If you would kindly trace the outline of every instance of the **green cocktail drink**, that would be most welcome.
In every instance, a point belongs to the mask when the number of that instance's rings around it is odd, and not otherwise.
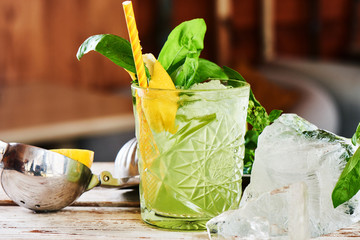
[[[203,19],[194,19],[182,23],[173,29],[169,35],[157,58],[151,54],[142,54],[138,51],[132,51],[130,42],[118,36],[109,34],[94,35],[85,40],[78,50],[77,56],[80,60],[83,55],[91,51],[96,51],[102,54],[129,73],[133,81],[132,90],[138,145],[139,166],[141,178],[140,195],[142,218],[145,222],[165,228],[182,229],[204,229],[207,220],[229,209],[237,208],[241,195],[241,178],[243,170],[244,140],[246,121],[253,127],[245,136],[247,145],[245,157],[247,170],[250,172],[258,137],[262,130],[279,116],[281,111],[274,110],[268,115],[266,111],[256,99],[245,80],[237,71],[225,66],[221,67],[210,61],[199,57],[204,45],[206,25]],[[145,73],[137,69],[144,65]],[[136,60],[142,59],[144,64]]]
[[[141,178],[140,189],[140,195],[142,219],[146,222],[160,227],[178,229],[204,229],[207,221],[211,218],[227,210],[237,208],[240,202],[243,165],[244,145],[244,136],[246,128],[246,119],[249,94],[249,85],[245,82],[230,80],[213,80],[207,83],[196,85],[188,90],[169,90],[142,88],[132,84],[132,90],[134,102],[134,110],[136,122],[136,134],[139,146],[139,169]],[[153,116],[151,107],[154,100],[160,102],[165,106],[178,106],[174,122],[175,130],[165,131],[158,131],[151,129],[147,123],[151,121],[146,117]],[[170,121],[162,119],[165,124]]]

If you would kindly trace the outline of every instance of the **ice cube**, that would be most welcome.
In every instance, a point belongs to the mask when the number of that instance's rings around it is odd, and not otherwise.
[[[355,148],[349,140],[320,129],[295,114],[284,114],[278,119],[265,129],[259,138],[250,183],[246,189],[240,204],[240,209],[233,212],[232,214],[244,217],[250,214],[254,217],[259,217],[266,220],[270,224],[282,219],[283,224],[276,224],[283,227],[284,231],[291,231],[289,214],[287,208],[275,207],[285,202],[284,196],[271,199],[272,204],[266,206],[262,199],[273,191],[295,183],[302,182],[307,186],[307,213],[309,217],[309,226],[312,238],[350,225],[360,220],[359,193],[347,202],[334,209],[331,197],[332,191],[348,159],[354,153]],[[249,205],[256,204],[254,208],[259,210],[246,210]],[[231,224],[231,219],[223,219],[226,223]],[[292,202],[295,206],[299,204]],[[233,233],[228,232],[229,236]]]
[[[207,227],[210,238],[217,239],[225,238],[248,239],[292,239],[305,240],[309,239],[309,220],[307,212],[307,192],[305,183],[296,183],[291,185],[262,194],[257,198],[247,202],[237,210],[229,211],[222,214],[214,218],[207,223]],[[276,214],[280,211],[288,212],[288,214]]]
[[[224,89],[228,88],[226,86],[222,84],[220,80],[212,80],[207,82],[201,83],[197,83],[191,86],[190,90],[201,90],[218,89]]]

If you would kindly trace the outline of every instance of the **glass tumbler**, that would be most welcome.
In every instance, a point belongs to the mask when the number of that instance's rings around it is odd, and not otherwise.
[[[246,82],[234,80],[211,80],[217,82],[217,89],[209,89],[183,90],[179,89],[171,90],[144,88],[132,84],[133,107],[134,111],[136,136],[138,143],[138,149],[140,180],[140,194],[141,216],[146,223],[160,227],[174,229],[205,229],[206,222],[213,217],[227,210],[238,208],[242,191],[242,179],[244,148],[244,137],[246,129],[246,120],[250,86]]]

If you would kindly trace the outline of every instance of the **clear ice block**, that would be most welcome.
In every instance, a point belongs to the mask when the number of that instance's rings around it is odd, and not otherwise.
[[[360,220],[359,205],[358,200],[360,196],[359,193],[347,202],[334,209],[331,197],[332,191],[348,159],[354,153],[355,148],[349,140],[320,129],[295,114],[284,114],[263,132],[259,138],[258,147],[255,153],[255,159],[251,176],[251,182],[245,191],[241,201],[239,210],[235,210],[230,214],[241,220],[249,217],[258,218],[263,222],[267,221],[270,227],[275,225],[280,227],[284,232],[283,236],[290,239],[292,216],[287,207],[282,207],[286,201],[286,194],[274,196],[270,194],[276,189],[281,189],[289,185],[300,182],[306,185],[307,191],[305,202],[307,202],[307,210],[304,216],[300,214],[305,220],[308,213],[309,227],[312,238],[350,225]],[[223,229],[221,234],[212,233],[214,237],[223,234],[234,237],[239,235],[230,228],[242,229],[241,232],[251,231],[244,225],[249,225],[248,223],[233,225],[232,217],[225,217],[227,213],[222,216],[221,222],[231,225],[231,227],[227,227],[226,234]],[[293,202],[294,211],[298,211],[301,204]],[[210,226],[212,220],[208,224],[209,233],[218,231]],[[260,228],[265,228],[263,223]]]
[[[226,212],[214,218],[207,223],[209,237],[213,239],[231,238],[242,239],[291,239],[304,240],[309,239],[309,217],[307,213],[307,191],[306,184],[300,182],[262,194],[257,198],[247,202],[240,209]],[[285,214],[275,214],[282,210]]]

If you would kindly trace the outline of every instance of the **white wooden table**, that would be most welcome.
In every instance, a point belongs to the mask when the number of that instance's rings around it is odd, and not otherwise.
[[[51,213],[35,213],[27,209],[15,205],[0,188],[0,239],[82,239],[86,240],[93,239],[180,239],[208,239],[207,231],[170,231],[153,227],[142,222],[140,218],[140,214],[138,192],[136,188],[124,190],[114,189],[96,188],[85,193],[72,205],[60,211]],[[318,238],[320,240],[353,239],[360,238],[360,224],[355,224],[354,226],[344,229],[332,234]],[[94,162],[92,169],[93,173],[99,174],[100,172],[105,170],[113,172],[113,163],[100,163]]]

